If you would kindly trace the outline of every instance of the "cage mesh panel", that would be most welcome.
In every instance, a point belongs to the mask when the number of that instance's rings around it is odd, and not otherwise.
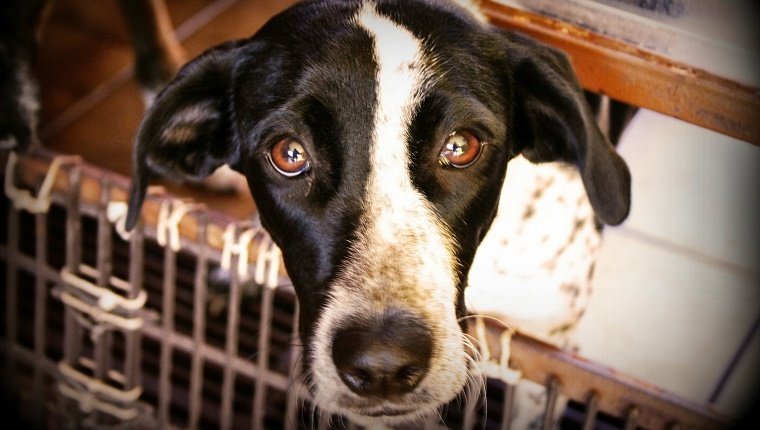
[[[118,236],[107,216],[108,205],[118,196],[123,200],[127,183],[124,179],[84,164],[63,170],[48,212],[35,215],[15,208],[4,195],[0,205],[0,273],[6,285],[1,296],[4,387],[16,390],[19,409],[32,424],[53,428],[326,428],[360,428],[339,417],[331,417],[313,408],[306,390],[298,382],[301,354],[297,333],[297,306],[292,288],[284,281],[273,289],[257,285],[231,271],[230,283],[211,282],[220,263],[219,232],[230,221],[212,211],[189,214],[195,224],[194,239],[183,235],[180,251],[156,244],[156,224],[141,222],[128,241]],[[513,360],[528,378],[547,383],[549,406],[562,395],[574,394],[563,413],[560,429],[672,427],[684,418],[681,428],[725,428],[726,421],[706,408],[688,404],[665,393],[625,380],[611,380],[609,373],[529,339],[513,341]],[[448,428],[507,429],[513,409],[514,387],[490,372],[485,384],[486,399],[462,395],[439,413]],[[128,300],[138,300],[144,288],[148,300],[139,309],[112,309],[101,314],[141,324],[138,329],[112,327],[65,302],[64,297],[79,297],[86,306],[103,305],[62,279],[62,270]],[[38,185],[45,173],[46,155],[29,160],[31,169],[15,172],[17,184]],[[493,344],[491,360],[498,361],[501,328],[488,324],[488,345]],[[145,206],[155,205],[172,197],[164,195],[150,197]],[[553,414],[545,412],[544,428],[551,428]],[[424,428],[439,428],[442,423],[429,419]]]

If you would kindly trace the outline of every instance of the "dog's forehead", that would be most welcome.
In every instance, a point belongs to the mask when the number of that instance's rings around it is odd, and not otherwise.
[[[287,54],[292,59],[287,63],[301,70],[314,66],[329,64],[342,67],[362,65],[361,61],[349,61],[361,53],[371,53],[374,43],[379,39],[392,43],[397,50],[409,49],[413,45],[419,45],[427,61],[433,61],[440,57],[447,57],[447,61],[456,60],[457,51],[473,53],[477,48],[479,35],[484,34],[485,25],[467,10],[444,1],[404,1],[303,2],[272,19],[253,39],[265,39],[277,49]]]
[[[454,8],[444,2],[405,1],[401,2],[340,2],[300,4],[271,20],[251,41],[247,57],[238,64],[235,94],[236,111],[245,112],[249,120],[241,129],[244,136],[255,136],[248,140],[256,146],[258,133],[250,128],[258,124],[261,130],[272,117],[286,111],[301,117],[316,104],[332,118],[323,126],[335,125],[351,135],[336,135],[335,143],[354,145],[367,140],[368,127],[379,106],[376,99],[389,88],[394,95],[403,81],[394,81],[385,71],[398,74],[400,67],[417,74],[415,84],[407,87],[419,101],[439,87],[466,89],[458,93],[472,95],[481,100],[489,100],[496,91],[466,88],[496,81],[486,76],[490,71],[478,54],[478,38],[485,33],[483,24],[470,16],[464,9]],[[388,114],[410,114],[413,105],[402,106],[397,103],[397,110]]]
[[[278,35],[286,34],[294,39],[286,44],[289,58],[284,64],[283,75],[293,74],[286,81],[293,84],[290,100],[309,98],[321,101],[336,114],[350,113],[349,124],[356,114],[381,107],[372,103],[388,87],[394,92],[404,81],[382,80],[393,74],[400,76],[403,68],[417,75],[414,90],[417,101],[437,92],[466,96],[485,104],[491,104],[499,92],[494,86],[500,82],[482,49],[489,33],[484,24],[471,16],[468,11],[451,6],[444,2],[367,2],[339,9],[321,8],[315,12],[301,14],[295,19],[281,23],[276,27],[299,28],[297,32],[279,31]]]
[[[311,199],[303,204],[319,203],[320,212],[341,219],[374,205],[375,210],[397,211],[398,219],[385,218],[389,221],[383,232],[392,232],[410,211],[430,214],[428,205],[447,202],[432,201],[432,191],[420,186],[422,175],[437,176],[426,182],[433,188],[437,185],[438,151],[445,138],[454,131],[486,123],[494,149],[504,137],[503,112],[489,105],[489,99],[500,100],[497,75],[477,51],[479,41],[489,34],[483,24],[469,17],[464,10],[441,7],[442,2],[402,2],[309,4],[274,19],[253,39],[261,55],[252,55],[237,67],[239,74],[234,91],[235,109],[238,129],[255,161],[252,176],[267,168],[262,155],[269,147],[269,143],[288,133],[302,139],[313,161],[308,183]],[[454,218],[468,205],[459,201],[456,211],[441,211]],[[275,184],[261,183],[260,188],[280,192]],[[489,173],[482,167],[469,176],[479,177]],[[383,204],[392,195],[395,205]],[[499,101],[492,105],[500,108],[505,104]],[[403,209],[404,196],[410,207]]]
[[[247,55],[237,66],[237,100],[253,118],[260,118],[277,109],[294,105],[300,98],[313,97],[339,113],[371,109],[371,93],[377,84],[378,47],[381,42],[398,57],[409,54],[410,50],[419,50],[416,66],[424,65],[435,81],[426,83],[447,85],[451,88],[466,88],[464,92],[485,100],[491,98],[495,91],[466,90],[471,86],[482,86],[482,82],[495,82],[482,47],[489,37],[489,29],[466,10],[445,2],[407,1],[351,2],[307,2],[299,4],[272,19],[251,40]]]

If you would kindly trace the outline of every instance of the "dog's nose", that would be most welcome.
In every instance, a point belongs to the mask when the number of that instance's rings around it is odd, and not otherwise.
[[[347,387],[360,396],[390,399],[412,391],[421,381],[427,372],[433,347],[431,331],[421,319],[406,312],[386,312],[382,317],[371,320],[354,321],[338,330],[333,339],[333,361],[342,380]]]

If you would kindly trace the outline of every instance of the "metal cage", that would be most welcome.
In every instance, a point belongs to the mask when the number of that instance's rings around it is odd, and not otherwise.
[[[123,231],[127,179],[71,158],[42,153],[18,160],[12,155],[5,164],[5,195],[1,201],[0,266],[5,285],[0,304],[5,313],[0,324],[2,336],[3,389],[20,420],[45,428],[361,428],[345,419],[322,414],[310,404],[308,391],[298,383],[300,350],[296,329],[297,301],[285,273],[280,269],[280,254],[265,232],[253,222],[236,223],[223,215],[159,191],[149,196],[142,221],[128,238]],[[706,405],[698,405],[538,341],[513,333],[487,319],[473,319],[470,332],[480,346],[480,370],[485,377],[485,399],[474,396],[455,400],[425,427],[509,429],[516,380],[524,378],[546,386],[543,428],[648,428],[655,429],[728,428],[732,422]],[[570,400],[560,414],[553,413],[560,394]],[[213,282],[217,273],[230,273],[226,282]]]

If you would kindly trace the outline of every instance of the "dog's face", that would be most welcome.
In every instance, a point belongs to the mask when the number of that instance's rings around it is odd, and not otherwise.
[[[149,179],[153,174],[200,179],[225,162],[246,175],[263,223],[281,249],[300,302],[300,325],[308,383],[319,406],[360,420],[379,419],[392,424],[426,414],[455,397],[467,383],[469,358],[459,319],[464,314],[463,291],[474,254],[495,213],[508,159],[521,152],[534,161],[564,159],[579,165],[591,200],[603,221],[619,223],[628,211],[628,171],[596,127],[565,57],[535,42],[488,27],[456,6],[429,1],[371,2],[306,2],[278,15],[251,39],[218,46],[187,65],[159,96],[139,132],[129,224],[134,225]]]

